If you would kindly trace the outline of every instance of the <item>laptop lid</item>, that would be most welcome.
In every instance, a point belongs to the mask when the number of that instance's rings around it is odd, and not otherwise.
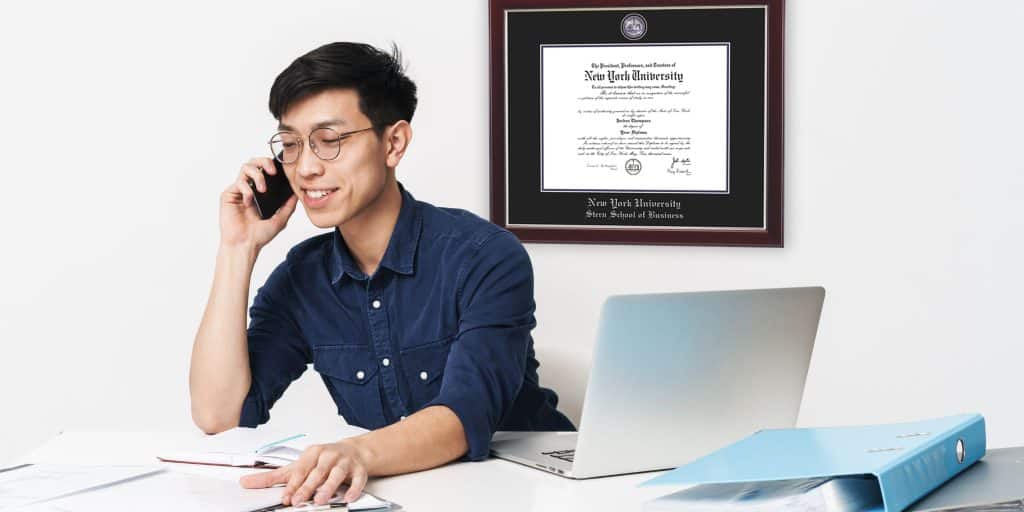
[[[584,400],[573,472],[576,478],[675,468],[761,429],[795,426],[824,297],[822,287],[795,288],[610,296],[601,312],[593,363]]]

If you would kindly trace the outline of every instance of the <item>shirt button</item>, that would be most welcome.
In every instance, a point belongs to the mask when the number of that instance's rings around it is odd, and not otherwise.
[[[404,415],[400,417],[400,420],[404,420],[406,419],[406,415],[405,417]]]
[[[362,371],[357,371],[356,376],[357,379],[359,380],[363,380],[365,376],[365,373]]]
[[[381,362],[383,366],[387,367],[390,365],[390,361],[389,358],[383,358]]]
[[[374,309],[380,309],[380,308],[382,304],[380,300],[378,299],[374,299],[371,304]]]
[[[426,381],[428,379],[428,375],[427,372],[423,371],[424,372],[420,372],[419,376],[422,381]]]

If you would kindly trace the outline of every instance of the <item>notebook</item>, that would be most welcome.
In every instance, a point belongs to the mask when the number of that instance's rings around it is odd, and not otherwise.
[[[195,450],[160,454],[156,457],[163,462],[237,467],[272,468],[284,466],[296,460],[306,448],[312,445],[336,442],[342,439],[356,436],[369,432],[365,429],[349,425],[341,425],[331,430],[314,434],[302,432],[290,432],[278,430],[240,427],[206,438],[198,444]]]

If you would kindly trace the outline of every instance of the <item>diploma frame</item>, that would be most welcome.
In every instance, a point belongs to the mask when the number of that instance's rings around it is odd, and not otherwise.
[[[491,221],[514,232],[523,242],[783,247],[783,112],[784,0],[489,0],[491,87]],[[579,146],[557,142],[596,139],[582,132],[605,124],[584,122],[556,124],[568,99],[580,99],[571,112],[583,112],[587,96],[550,94],[567,81],[553,55],[583,56],[579,62],[595,62],[591,57],[623,47],[639,58],[624,67],[680,65],[679,92],[690,76],[724,76],[723,88],[706,86],[684,100],[695,99],[682,111],[719,113],[706,116],[706,126],[725,126],[717,132],[692,122],[695,138],[673,148],[682,154],[709,139],[695,168],[714,175],[715,186],[682,185],[669,174],[679,161],[690,166],[690,158],[659,156],[664,162],[646,163],[656,157],[627,159],[628,143],[613,158],[606,145],[597,153],[584,153],[586,141]],[[655,62],[661,46],[685,56],[705,47],[722,63],[688,73],[685,65],[695,61],[683,56],[672,64]],[[626,174],[640,174],[639,159],[658,188],[610,186],[627,182]],[[661,110],[659,126],[680,118]],[[574,175],[559,169],[564,161],[573,162]],[[593,155],[602,164],[582,163],[583,155]],[[683,134],[679,129],[665,129],[664,135]],[[567,66],[580,75],[583,66]],[[556,99],[544,107],[546,96]],[[706,138],[705,133],[725,134]]]

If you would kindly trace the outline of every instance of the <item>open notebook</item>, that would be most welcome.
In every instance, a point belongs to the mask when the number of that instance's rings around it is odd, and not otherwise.
[[[317,433],[289,432],[278,430],[240,427],[206,438],[197,447],[195,451],[179,452],[159,454],[157,458],[164,462],[198,464],[220,466],[266,468],[274,468],[283,466],[295,461],[304,450],[311,445],[335,442],[345,438],[357,436],[368,431],[362,428],[348,425],[340,425],[333,429]]]

